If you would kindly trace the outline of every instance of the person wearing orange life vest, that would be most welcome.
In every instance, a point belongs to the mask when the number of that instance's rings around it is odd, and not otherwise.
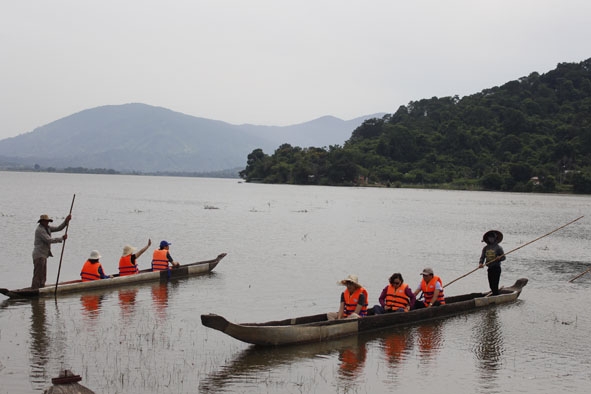
[[[151,244],[151,239],[149,239],[147,245],[136,253],[134,253],[136,249],[129,245],[124,245],[122,256],[119,263],[119,276],[126,276],[136,274],[140,271],[139,270],[137,264],[137,260],[148,248]]]
[[[379,298],[379,305],[375,305],[373,309],[375,314],[380,314],[394,312],[408,312],[413,308],[416,301],[415,295],[409,286],[403,281],[403,276],[399,273],[394,273],[389,279],[389,284],[383,290]]]
[[[414,292],[415,296],[419,294],[419,292],[423,291],[424,301],[417,301],[413,309],[428,308],[432,306],[437,306],[444,305],[445,301],[442,281],[439,276],[435,276],[432,268],[425,268],[421,273],[422,279],[418,286]]]
[[[363,317],[367,315],[368,298],[369,299],[367,291],[363,286],[359,284],[357,275],[350,275],[346,278],[336,283],[338,284],[345,285],[346,289],[341,294],[340,306],[338,312],[331,312],[327,313],[327,320],[344,319],[351,319]]]
[[[181,265],[178,262],[174,261],[169,252],[169,246],[172,244],[164,240],[161,240],[159,249],[155,250],[153,254],[152,267],[152,271],[163,271],[169,269],[169,262],[174,269]]]
[[[84,264],[80,275],[82,279],[82,282],[92,281],[97,280],[110,278],[110,276],[105,274],[99,261],[101,257],[97,250],[92,250],[88,259]]]

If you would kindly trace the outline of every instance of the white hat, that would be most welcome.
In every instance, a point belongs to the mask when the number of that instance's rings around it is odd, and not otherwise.
[[[135,248],[130,245],[125,245],[123,248],[122,257],[131,254],[136,251],[136,248]]]
[[[361,285],[358,281],[358,279],[357,275],[356,275],[350,274],[352,275],[348,275],[348,277],[338,282],[336,283],[338,284],[345,285],[348,283],[346,282],[351,282],[355,284],[360,287],[362,287]]]
[[[101,257],[98,251],[96,250],[92,250],[90,253],[89,260],[97,260],[101,258]]]

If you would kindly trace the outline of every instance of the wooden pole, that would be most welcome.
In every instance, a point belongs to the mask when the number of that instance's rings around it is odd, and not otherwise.
[[[56,298],[57,296],[57,291],[59,280],[59,279],[63,257],[66,241],[67,240],[63,240],[62,244],[62,248],[60,258],[58,270],[57,277],[55,285],[55,290],[54,292]],[[70,209],[68,217],[69,216],[71,215],[75,199],[75,195],[74,193],[72,200]],[[67,224],[66,223],[65,235],[67,235],[69,226],[69,220]]]
[[[499,256],[495,259],[485,264],[487,266],[492,263],[509,254],[518,250],[543,238],[550,235],[555,232],[579,220],[585,216],[581,216],[555,229],[550,232],[543,235],[516,248]],[[463,278],[480,269],[478,266],[477,268],[453,280],[443,287],[447,287],[458,280]]]
[[[591,268],[588,269],[580,274],[569,280],[569,283],[571,283],[575,280],[587,273],[591,271]]]

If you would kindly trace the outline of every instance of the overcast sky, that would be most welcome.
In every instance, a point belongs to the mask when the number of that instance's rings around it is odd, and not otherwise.
[[[561,62],[580,62],[591,57],[591,0],[413,0],[409,1],[387,0],[53,0],[0,1],[0,139],[21,134],[87,108],[135,102],[164,107],[181,113],[238,124],[290,125],[329,115],[347,120],[370,113],[395,112],[398,107],[423,98],[468,95],[536,72],[545,73]]]

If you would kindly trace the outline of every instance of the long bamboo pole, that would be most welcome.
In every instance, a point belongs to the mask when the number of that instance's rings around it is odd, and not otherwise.
[[[569,280],[569,283],[571,283],[575,280],[587,273],[591,271],[591,268],[588,269],[580,274]]]
[[[583,215],[545,234],[516,248],[509,251],[500,256],[493,260],[485,264],[487,266],[492,263],[509,254],[518,250],[543,238],[548,236],[557,231],[579,220],[585,216]],[[480,269],[478,266],[477,268],[453,280],[444,286],[446,288],[453,283],[463,278]]]
[[[57,298],[57,291],[59,280],[64,251],[66,242],[66,238],[62,243],[62,247],[59,264],[56,282],[55,285],[55,289],[54,293]],[[75,199],[75,195],[74,193],[72,200],[70,209],[68,217],[69,216],[70,216],[72,212]],[[66,225],[65,234],[67,236],[69,225],[69,220]]]

